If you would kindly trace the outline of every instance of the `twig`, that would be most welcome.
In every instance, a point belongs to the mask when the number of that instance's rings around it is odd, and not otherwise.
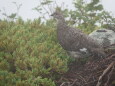
[[[64,82],[59,86],[63,86],[66,82]]]
[[[69,86],[72,86],[76,83],[77,79],[73,80],[75,81]]]
[[[113,65],[112,69],[108,75],[108,79],[104,86],[108,86],[108,84],[112,75],[112,74],[114,70],[114,66]]]
[[[69,84],[65,86],[71,86],[70,83],[71,82],[64,82],[59,86],[64,86],[65,84]]]
[[[112,58],[115,56],[115,54],[114,54],[109,57]]]
[[[84,86],[85,86],[92,83],[96,82],[98,80],[95,80],[84,84]]]
[[[84,81],[86,84],[86,81],[83,77],[79,75],[79,76],[83,82]]]
[[[83,86],[78,82],[76,81],[79,79],[75,79],[74,82],[69,86],[74,86],[76,83],[76,86]]]
[[[115,62],[112,62],[104,71],[102,75],[99,77],[98,82],[96,86],[101,86],[102,80],[102,79],[106,74],[113,66],[115,63]]]

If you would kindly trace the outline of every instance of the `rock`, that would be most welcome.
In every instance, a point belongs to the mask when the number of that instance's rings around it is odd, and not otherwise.
[[[89,34],[89,36],[95,40],[98,40],[96,41],[104,47],[114,44],[115,44],[115,32],[113,30],[103,29],[98,29],[100,30],[96,30]]]

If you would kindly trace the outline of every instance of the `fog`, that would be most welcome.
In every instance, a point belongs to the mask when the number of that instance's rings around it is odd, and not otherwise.
[[[21,16],[24,20],[28,19],[32,19],[40,17],[39,16],[38,12],[34,10],[31,10],[35,7],[38,6],[38,5],[40,1],[41,0],[0,0],[0,8],[1,12],[0,15],[0,19],[5,17],[1,15],[2,11],[3,12],[5,11],[3,10],[4,8],[6,13],[10,15],[11,13],[15,13],[16,11],[16,6],[11,2],[15,2],[19,5],[20,4],[22,4],[22,5],[19,12],[19,16]],[[112,12],[112,13],[115,17],[115,4],[114,6],[115,0],[101,0],[101,2],[103,5],[105,10],[110,11],[108,12]],[[66,7],[69,9],[73,9],[73,6],[72,1],[74,0],[56,0],[57,4],[60,6],[62,2],[64,2]],[[89,1],[91,0],[87,0],[85,1]],[[55,0],[51,0],[53,1]]]

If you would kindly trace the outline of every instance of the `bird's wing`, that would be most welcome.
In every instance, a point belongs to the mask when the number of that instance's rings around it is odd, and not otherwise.
[[[69,29],[68,30],[68,34],[67,35],[71,43],[74,43],[75,41],[79,41],[78,42],[83,39],[87,39],[86,38],[87,35],[83,33],[80,29],[72,28],[73,27],[68,27]]]
[[[74,46],[79,46],[79,48],[86,48],[86,47],[99,47],[98,43],[94,40],[91,38],[88,35],[82,32],[80,29],[71,28],[69,27],[70,28],[69,30],[68,30],[69,32],[68,33],[71,33],[68,35],[69,41],[70,44],[73,45],[73,48]],[[70,30],[70,29],[72,29]]]

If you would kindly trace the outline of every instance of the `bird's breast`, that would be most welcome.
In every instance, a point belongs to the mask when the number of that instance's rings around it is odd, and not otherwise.
[[[57,33],[57,37],[60,44],[65,50],[70,50],[72,44],[70,40],[71,40],[70,34],[68,34],[68,33],[65,29],[64,31],[62,30],[58,30]]]

